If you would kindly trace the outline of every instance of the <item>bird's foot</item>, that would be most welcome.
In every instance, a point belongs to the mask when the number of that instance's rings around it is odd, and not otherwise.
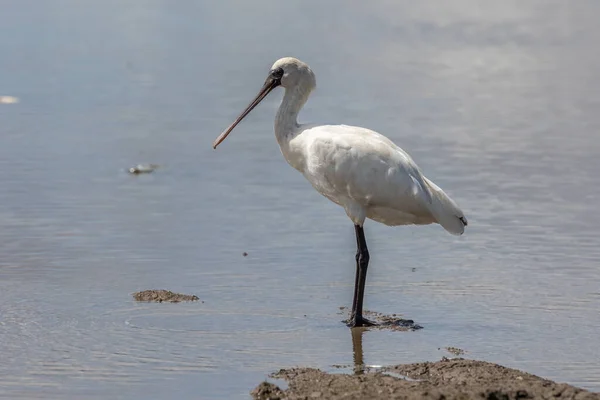
[[[378,324],[361,316],[357,316],[353,315],[350,319],[346,321],[347,326],[351,328],[364,327],[369,327],[378,325]]]

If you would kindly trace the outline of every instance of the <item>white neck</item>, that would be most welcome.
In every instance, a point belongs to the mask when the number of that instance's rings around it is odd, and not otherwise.
[[[292,139],[296,134],[298,126],[297,117],[301,109],[307,101],[312,89],[305,87],[302,85],[298,85],[292,88],[286,88],[284,96],[275,118],[274,128],[276,138],[280,146]]]

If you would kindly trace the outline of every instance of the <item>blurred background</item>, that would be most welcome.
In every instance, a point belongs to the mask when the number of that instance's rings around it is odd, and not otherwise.
[[[177,1],[1,0],[0,9],[0,141],[0,398],[90,399],[123,398],[240,399],[276,369],[299,365],[351,373],[353,356],[351,336],[339,307],[351,305],[354,277],[355,231],[342,209],[317,194],[298,172],[287,166],[273,137],[273,118],[282,93],[275,90],[215,152],[211,142],[253,98],[275,59],[292,55],[308,63],[316,73],[318,86],[301,115],[301,122],[341,123],[368,127],[386,135],[411,154],[426,174],[460,204],[470,222],[466,234],[456,239],[438,226],[389,228],[369,221],[365,228],[371,255],[365,307],[377,312],[402,314],[425,327],[415,332],[372,331],[364,333],[364,361],[371,366],[441,359],[446,345],[467,350],[465,357],[491,361],[592,390],[600,391],[600,243],[598,237],[600,185],[600,51],[599,1],[422,1]],[[154,288],[195,294],[204,302],[172,304],[134,303],[131,292]],[[159,164],[155,173],[133,176],[126,170],[139,163]]]

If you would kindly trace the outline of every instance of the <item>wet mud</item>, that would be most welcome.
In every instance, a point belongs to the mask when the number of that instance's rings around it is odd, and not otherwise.
[[[142,302],[168,302],[175,303],[187,301],[197,301],[199,300],[198,296],[176,293],[166,290],[144,290],[133,294],[134,300]]]
[[[328,373],[314,368],[300,368],[282,369],[272,374],[271,378],[287,381],[288,387],[282,388],[275,384],[267,381],[261,383],[250,393],[254,399],[265,400],[294,400],[321,399],[343,400],[423,399],[447,400],[454,399],[487,399],[491,400],[528,399],[555,399],[600,400],[600,394],[587,391],[567,384],[554,382],[525,372],[488,362],[458,358],[450,359],[445,357],[440,361],[408,364],[385,367],[368,367],[363,362],[362,337],[365,329],[351,329],[354,354],[354,372],[350,374]],[[464,350],[448,346],[448,350]]]
[[[465,354],[466,353],[465,350],[456,347],[452,347],[452,346],[450,347],[445,347],[444,349],[450,353],[456,356],[460,356]]]
[[[405,319],[397,314],[385,314],[367,310],[363,312],[364,317],[375,323],[375,325],[359,329],[378,329],[400,331],[414,331],[424,328],[410,319]],[[341,315],[348,314],[348,318],[350,317],[348,307],[339,307]],[[348,320],[343,320],[344,324],[348,322]]]
[[[306,368],[283,369],[273,374],[273,378],[286,380],[290,386],[285,391],[270,382],[263,382],[251,393],[254,399],[287,399],[291,400],[308,399],[357,399],[437,399],[557,399],[600,400],[600,394],[594,393],[565,384],[553,382],[521,371],[482,361],[459,359],[445,359],[441,361],[402,365],[385,368],[375,372],[362,372],[351,375],[343,374],[330,374],[316,369]]]

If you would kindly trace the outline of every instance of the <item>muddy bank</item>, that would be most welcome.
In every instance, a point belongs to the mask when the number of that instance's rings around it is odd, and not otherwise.
[[[371,371],[363,369],[356,370],[353,375],[341,374],[329,374],[316,369],[306,368],[283,369],[272,375],[273,378],[287,380],[289,387],[283,390],[271,383],[263,382],[252,393],[253,398],[262,400],[339,399],[349,400],[370,399],[376,400],[391,399],[557,399],[600,400],[600,394],[590,392],[565,384],[553,382],[521,371],[508,368],[488,362],[460,359],[443,359],[442,361],[400,365]]]

